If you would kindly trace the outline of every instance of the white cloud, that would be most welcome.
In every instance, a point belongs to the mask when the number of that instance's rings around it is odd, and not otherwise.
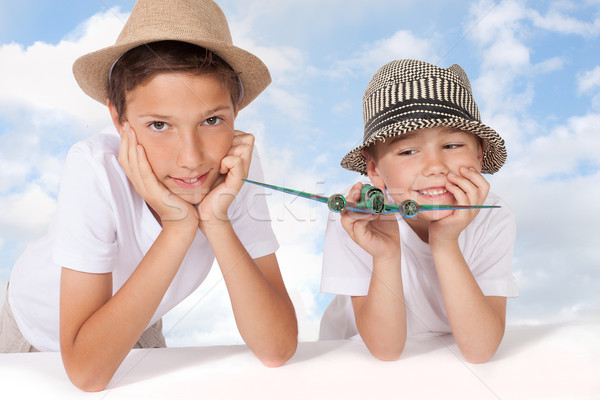
[[[468,25],[473,27],[468,37],[482,44],[493,42],[510,38],[518,27],[519,21],[525,16],[525,10],[522,4],[513,0],[498,2],[494,2],[490,0],[481,0],[472,4],[470,8],[472,20]]]
[[[571,5],[566,9],[561,7],[561,3],[554,2],[549,11],[544,15],[535,10],[528,10],[528,15],[535,27],[564,34],[572,34],[590,38],[597,37],[600,33],[600,17],[596,17],[593,21],[589,22],[580,20],[567,14],[567,12],[572,10],[575,6]]]
[[[8,103],[21,109],[49,111],[58,115],[64,115],[79,122],[82,126],[91,126],[97,130],[101,129],[107,121],[105,107],[85,95],[77,85],[71,71],[72,65],[76,58],[86,53],[113,44],[126,16],[113,9],[89,19],[76,30],[80,34],[74,34],[54,45],[39,41],[27,47],[16,44],[7,44],[0,46],[0,59],[12,61],[0,63],[0,103]]]
[[[299,121],[306,120],[310,114],[311,103],[309,95],[307,95],[292,91],[283,89],[280,87],[272,86],[265,94],[272,106],[283,115],[292,119],[292,120]]]
[[[577,84],[579,94],[587,93],[596,89],[600,89],[600,66],[598,66],[593,69],[582,73],[578,76],[578,80]]]
[[[378,69],[388,62],[398,59],[416,59],[431,62],[435,62],[438,57],[435,49],[434,40],[421,38],[409,31],[403,30],[399,30],[390,37],[378,40],[365,46],[351,58],[346,60],[342,60],[336,63],[336,69],[335,73],[341,76],[347,76],[348,69],[357,69],[372,75]]]
[[[0,119],[3,123],[0,133],[0,197],[3,212],[0,218],[0,230],[11,237],[15,234],[24,240],[42,234],[54,209],[54,201],[58,188],[63,159],[66,152],[65,145],[74,138],[82,138],[103,128],[109,120],[106,108],[84,95],[76,84],[71,72],[71,66],[76,57],[113,42],[125,16],[112,9],[105,13],[97,15],[84,22],[75,33],[55,45],[38,41],[27,47],[16,44],[0,44],[0,59],[11,61],[0,63]]]
[[[0,198],[0,232],[3,236],[15,239],[29,240],[45,233],[50,220],[56,209],[56,204],[55,200],[43,191],[40,186],[34,184],[30,184],[23,193],[14,194]]]

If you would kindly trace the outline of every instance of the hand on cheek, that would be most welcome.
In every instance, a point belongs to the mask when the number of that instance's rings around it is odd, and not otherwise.
[[[457,205],[479,205],[483,204],[489,191],[489,184],[481,174],[473,168],[462,167],[458,170],[460,175],[453,173],[449,173],[447,177],[448,182],[445,188],[454,195]],[[429,230],[430,238],[430,243],[438,239],[457,239],[460,234],[476,216],[480,210],[476,209],[468,209],[466,210],[455,210],[448,216],[432,223]]]
[[[190,232],[194,232],[197,224],[197,217],[194,207],[178,196],[169,191],[157,178],[147,158],[144,148],[138,143],[136,133],[126,121],[121,132],[121,141],[118,160],[130,181],[144,200],[157,214],[164,228],[167,224],[188,227]]]
[[[197,206],[201,221],[228,221],[227,211],[233,200],[243,185],[242,179],[248,177],[248,175],[254,143],[254,136],[250,134],[239,131],[235,131],[231,147],[221,161],[219,168],[219,176],[213,184],[211,190],[203,200]]]

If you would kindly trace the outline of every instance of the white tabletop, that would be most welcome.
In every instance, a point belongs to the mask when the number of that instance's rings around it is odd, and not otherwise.
[[[559,325],[508,330],[497,354],[488,363],[475,365],[464,362],[452,337],[448,336],[409,339],[401,359],[392,363],[373,359],[362,342],[354,340],[300,343],[296,354],[285,366],[272,369],[264,367],[245,346],[226,346],[132,350],[105,391],[96,393],[84,393],[74,387],[67,378],[58,353],[0,354],[0,399],[69,399],[76,398],[125,399],[372,399],[600,399],[600,320]]]

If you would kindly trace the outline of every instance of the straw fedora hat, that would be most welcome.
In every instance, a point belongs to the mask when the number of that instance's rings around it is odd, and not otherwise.
[[[226,17],[217,4],[210,0],[138,0],[133,8],[130,16],[114,45],[85,55],[76,60],[73,66],[73,71],[76,81],[85,93],[102,104],[106,104],[109,72],[117,59],[128,50],[146,43],[167,40],[176,40],[200,46],[212,51],[225,60],[238,75],[243,86],[243,97],[239,104],[239,109],[244,108],[262,92],[272,81],[268,69],[260,59],[252,54],[233,45]]]
[[[378,141],[420,129],[435,127],[451,127],[470,132],[484,140],[484,155],[482,173],[496,173],[505,162],[507,157],[504,141],[496,131],[482,123],[478,108],[473,97],[470,83],[464,70],[456,64],[445,69],[421,61],[411,60],[396,60],[385,65],[377,71],[369,83],[363,97],[363,109],[364,131],[363,143],[348,153],[341,161],[342,167],[366,175],[366,160],[362,154],[363,149]]]

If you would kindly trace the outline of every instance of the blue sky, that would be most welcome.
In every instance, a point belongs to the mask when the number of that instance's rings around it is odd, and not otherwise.
[[[241,112],[235,127],[256,134],[268,182],[324,194],[343,190],[358,176],[339,167],[339,160],[362,139],[361,97],[370,77],[386,62],[400,58],[418,58],[444,67],[459,63],[469,75],[484,122],[495,128],[506,140],[509,156],[506,167],[490,178],[492,190],[505,199],[517,216],[518,230],[514,269],[520,288],[520,298],[509,301],[509,325],[550,323],[581,318],[600,311],[600,251],[600,213],[596,205],[600,192],[600,0],[565,1],[473,0],[458,2],[431,0],[426,7],[418,0],[303,0],[224,0],[219,2],[228,18],[235,44],[260,56],[271,70],[274,83],[249,107]],[[73,80],[70,67],[78,56],[113,43],[134,2],[106,0],[74,1],[23,0],[19,2],[0,1],[0,210],[0,283],[7,281],[13,263],[29,241],[43,234],[54,210],[62,163],[70,145],[106,127],[110,122],[105,108],[84,95]],[[301,321],[301,339],[314,340],[320,316],[330,297],[318,294],[323,234],[328,214],[316,205],[274,194],[269,197],[273,225],[282,245],[278,257]],[[198,292],[171,313],[165,323],[171,345],[185,345],[238,342],[223,283],[215,270]]]

